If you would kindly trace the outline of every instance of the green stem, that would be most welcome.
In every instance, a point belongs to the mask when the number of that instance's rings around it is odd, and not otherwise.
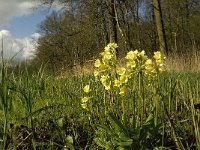
[[[5,149],[6,148],[7,136],[8,120],[8,112],[6,108],[5,113],[4,126],[3,139],[3,147],[1,148]]]
[[[132,121],[133,129],[137,128],[136,127],[136,103],[135,96],[135,92],[133,91],[134,92],[133,99],[133,123]]]
[[[106,115],[107,108],[106,101],[106,92],[105,90],[103,97],[104,102],[105,114]]]
[[[159,78],[158,78],[156,82],[156,87],[155,85],[156,88],[154,102],[154,110],[155,108],[154,117],[154,121],[156,127],[157,125],[158,111],[158,96],[159,96],[157,92],[159,89],[158,81],[160,81]]]
[[[122,110],[123,112],[122,117],[122,121],[125,122],[125,112],[124,99],[122,99]]]
[[[144,116],[143,118],[144,114],[144,100],[142,94],[143,93],[142,90],[143,86],[142,88],[143,84],[143,79],[141,71],[139,74],[139,80],[138,91],[139,95],[138,108],[139,115],[141,118],[140,117],[141,121],[141,125],[143,121]],[[142,108],[142,111],[139,110]]]

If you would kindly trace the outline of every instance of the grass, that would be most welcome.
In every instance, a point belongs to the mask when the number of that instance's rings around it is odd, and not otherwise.
[[[86,76],[83,69],[80,76],[75,76],[62,74],[62,76],[56,77],[47,73],[41,68],[37,71],[30,71],[28,67],[21,71],[11,71],[7,68],[6,63],[1,63],[0,82],[0,149],[72,149],[128,149],[200,149],[200,114],[199,110],[194,108],[194,105],[200,103],[199,95],[200,93],[200,73],[184,72],[163,72],[154,80],[150,80],[140,73],[126,83],[127,92],[125,96],[120,96],[119,89],[108,92],[105,88],[91,73],[87,68]],[[90,96],[86,109],[81,108],[82,101],[80,100],[85,96]],[[91,92],[85,93],[83,89],[85,85],[90,85]]]
[[[93,140],[96,136],[97,124],[103,124],[111,127],[106,112],[113,112],[120,119],[123,111],[121,104],[122,99],[118,96],[115,100],[115,104],[110,104],[109,100],[110,98],[107,92],[103,88],[101,84],[95,82],[95,78],[91,76],[74,76],[60,79],[47,75],[41,70],[30,75],[27,71],[16,74],[12,73],[4,74],[2,71],[2,79],[7,79],[1,82],[0,133],[1,145],[1,149],[61,149],[65,146],[77,149],[101,149]],[[139,127],[144,123],[153,108],[156,108],[155,115],[157,124],[164,125],[160,139],[154,146],[172,149],[184,147],[186,149],[199,149],[199,110],[195,110],[193,104],[200,102],[199,99],[200,85],[199,81],[200,73],[164,73],[154,87],[144,80],[143,89],[140,94],[138,92],[137,79],[131,81],[128,86],[129,92],[126,98],[124,105],[126,113],[125,117],[127,120],[135,118],[136,122],[135,126]],[[81,106],[81,99],[84,95],[83,88],[88,82],[92,88],[93,94],[91,108],[85,110]],[[142,107],[135,107],[141,99],[141,94],[143,100]],[[153,139],[145,139],[142,144],[148,141]]]

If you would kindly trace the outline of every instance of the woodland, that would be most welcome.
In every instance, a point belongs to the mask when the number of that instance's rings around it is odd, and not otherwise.
[[[59,2],[64,6],[61,10],[52,12],[39,26],[38,30],[42,36],[39,40],[39,45],[37,49],[36,57],[33,63],[45,64],[50,72],[59,72],[73,67],[77,65],[84,66],[84,64],[93,60],[97,57],[101,49],[109,43],[117,43],[119,46],[117,54],[120,59],[130,50],[144,50],[151,57],[154,51],[160,50],[172,60],[177,59],[186,58],[188,59],[182,61],[188,61],[186,69],[191,69],[190,63],[193,63],[194,57],[198,56],[198,52],[200,41],[200,32],[199,28],[200,24],[200,2],[197,0],[140,0],[60,0]],[[50,6],[55,1],[49,0],[43,0],[41,4]]]

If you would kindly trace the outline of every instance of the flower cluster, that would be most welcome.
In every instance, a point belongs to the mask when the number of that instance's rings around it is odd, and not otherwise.
[[[148,58],[144,51],[139,52],[138,50],[134,50],[136,51],[132,51],[128,52],[125,58],[126,58],[126,69],[125,67],[117,68],[117,77],[115,80],[115,84],[114,86],[118,87],[120,89],[120,93],[118,93],[122,96],[125,96],[126,92],[126,84],[130,78],[134,78],[132,77],[139,75],[137,74],[141,74],[148,77],[156,77],[156,75],[164,70],[164,65],[163,65],[165,58],[159,51],[154,53],[154,57],[153,55],[154,61]]]
[[[96,60],[94,65],[96,69],[95,69],[94,73],[95,77],[100,77],[100,80],[106,90],[110,90],[115,87],[119,89],[119,93],[121,96],[125,96],[127,91],[126,84],[130,78],[134,78],[132,77],[139,75],[137,74],[141,74],[148,77],[156,77],[158,73],[163,71],[164,69],[164,65],[163,65],[165,58],[159,51],[155,52],[153,56],[154,60],[149,59],[145,53],[145,51],[138,52],[140,51],[137,50],[128,52],[125,58],[126,60],[126,66],[117,68],[116,65],[117,62],[116,57],[116,52],[117,44],[113,43],[110,43],[105,47],[104,52],[101,53],[102,58]],[[111,74],[116,73],[116,76]]]
[[[116,48],[118,47],[117,44],[113,43],[111,43],[107,45],[102,53],[100,53],[102,57],[101,59],[97,59],[95,62],[94,66],[95,66],[94,76],[96,77],[100,76],[100,80],[103,85],[104,86],[106,90],[110,91],[111,90],[113,86],[112,79],[112,74],[116,67]]]
[[[157,70],[161,72],[164,70],[164,66],[163,63],[165,59],[165,57],[158,51],[156,52],[155,52],[153,57],[155,60]]]
[[[138,50],[134,50],[136,51],[132,51],[128,52],[126,58],[127,62],[127,66],[129,70],[129,74],[131,75],[141,73],[147,76],[155,76],[160,72],[158,71],[162,72],[164,70],[163,65],[165,58],[159,51],[155,52],[153,57],[154,59],[154,61],[148,58],[144,51],[138,52]]]
[[[115,87],[119,88],[120,92],[118,93],[122,96],[125,96],[126,94],[126,90],[127,92],[125,84],[128,82],[129,74],[127,71],[128,71],[127,69],[123,67],[120,67],[116,69],[116,73],[117,73],[116,77],[114,81],[114,87]]]
[[[82,103],[81,104],[82,108],[86,109],[88,104],[88,100],[92,97],[86,96],[85,95],[82,99]],[[91,91],[90,87],[91,86],[87,85],[83,88],[83,91],[87,94]]]
[[[125,96],[127,91],[126,84],[131,77],[132,79],[133,75],[135,75],[142,71],[144,69],[144,65],[147,59],[147,56],[146,56],[144,51],[138,52],[138,50],[134,50],[136,51],[131,51],[127,53],[126,60],[126,69],[125,67],[121,67],[116,69],[117,76],[114,83],[115,83],[114,86],[119,88],[120,92],[118,93],[122,96]]]

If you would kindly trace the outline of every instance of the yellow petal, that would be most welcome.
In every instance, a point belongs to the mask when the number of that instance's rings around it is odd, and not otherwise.
[[[83,103],[81,104],[82,108],[86,109],[87,107],[87,103]]]
[[[127,54],[126,59],[131,60],[132,60],[136,59],[138,52],[138,50],[134,50],[136,51],[129,51]]]
[[[121,86],[121,82],[120,81],[116,79],[114,82],[114,86],[116,87],[120,87]]]
[[[128,77],[126,75],[122,75],[121,77],[120,75],[120,81],[121,83],[125,83],[128,82]]]
[[[82,103],[87,103],[89,99],[89,97],[83,97],[82,99]]]
[[[127,62],[127,67],[135,68],[136,66],[136,64],[135,60],[130,60],[128,61]]]
[[[98,58],[95,62],[94,66],[98,68],[101,66],[101,62]]]
[[[112,51],[115,51],[117,47],[118,47],[116,43],[110,43],[105,47],[104,51],[107,51],[105,52],[110,51],[108,52]]]
[[[101,73],[99,71],[95,70],[94,71],[94,76],[96,77]]]
[[[85,93],[89,93],[91,90],[89,85],[86,85],[83,89],[83,90]]]
[[[106,90],[109,91],[111,90],[111,85],[107,84],[108,85],[104,85]]]
[[[126,69],[122,67],[121,68],[117,68],[117,74],[120,75],[124,75],[126,73]]]
[[[102,75],[100,80],[102,83],[106,83],[108,78],[108,75]]]
[[[102,72],[106,71],[107,67],[106,65],[102,64],[101,64],[100,68],[99,68],[101,72]]]
[[[101,55],[102,55],[104,60],[110,60],[112,58],[112,54],[108,51],[104,52],[102,52]]]
[[[127,70],[126,72],[126,76],[129,78],[131,78],[133,74],[133,71],[131,70]]]
[[[154,56],[153,56],[155,60],[161,59],[162,57],[161,52],[159,51],[155,52],[154,51]]]
[[[152,60],[151,59],[147,59],[145,63],[145,65],[152,65]]]
[[[125,86],[124,86],[120,88],[120,93],[118,93],[122,96],[125,96],[127,92],[127,90]]]

